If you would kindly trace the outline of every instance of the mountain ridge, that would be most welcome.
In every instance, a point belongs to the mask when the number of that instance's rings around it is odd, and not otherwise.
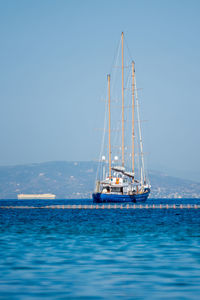
[[[0,199],[16,199],[19,193],[31,194],[52,193],[56,195],[56,198],[65,199],[87,198],[91,198],[95,183],[96,173],[98,163],[93,161],[51,161],[49,162],[35,163],[11,166],[0,166]],[[163,172],[153,170],[149,170],[149,174],[150,182],[152,187],[151,190],[150,198],[200,198],[200,183],[171,176]]]

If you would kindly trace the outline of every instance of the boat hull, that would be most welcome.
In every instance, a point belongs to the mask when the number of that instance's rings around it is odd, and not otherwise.
[[[98,203],[117,203],[134,202],[134,203],[141,202],[145,202],[147,199],[149,195],[150,191],[150,189],[146,189],[143,193],[132,195],[122,195],[118,194],[100,193],[93,193],[93,202]]]

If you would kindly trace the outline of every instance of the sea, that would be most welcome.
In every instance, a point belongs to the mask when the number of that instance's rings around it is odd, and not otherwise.
[[[200,299],[200,208],[173,208],[107,209],[86,209],[52,208],[51,205],[83,204],[90,204],[92,200],[0,200],[0,299],[99,299]],[[181,204],[200,205],[200,199],[148,199],[147,204]]]

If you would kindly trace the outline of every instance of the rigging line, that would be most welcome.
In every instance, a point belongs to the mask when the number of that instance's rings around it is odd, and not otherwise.
[[[100,164],[102,156],[105,143],[105,134],[106,130],[104,129],[106,129],[107,115],[107,102],[105,102],[105,106],[104,121],[104,128],[102,137],[102,141],[99,155],[99,162],[97,170],[96,179],[95,183],[96,185],[97,178],[100,171],[101,164]]]
[[[145,175],[146,175],[146,179],[145,177],[146,181],[146,182],[149,186],[150,184],[149,175],[148,168]],[[145,162],[147,166],[147,169],[149,164],[148,158],[148,156],[145,160]]]
[[[113,132],[112,139],[113,143],[111,144],[115,145],[119,145],[121,140],[121,134],[119,134],[121,131],[121,122],[119,119],[116,124],[118,126],[115,126],[115,131]],[[116,116],[112,118],[114,119],[118,118],[119,110],[117,108],[119,107],[115,105],[115,108],[113,112],[113,116],[114,115]],[[120,156],[121,156],[119,151],[116,151],[116,149],[114,146],[113,151],[113,156],[116,155],[119,157],[119,161],[121,157]]]
[[[130,91],[132,91],[126,87],[129,87],[131,84],[132,75],[131,68],[128,73],[128,76],[126,78],[126,85],[125,96],[127,100],[126,99],[127,105],[123,108],[126,108],[126,117],[125,122],[129,122],[132,121],[131,111],[129,111],[129,108],[132,108],[132,99]]]
[[[105,146],[105,138],[106,132],[107,114],[107,99],[105,102],[104,125],[104,128],[102,137],[102,141],[99,156],[99,162],[97,170],[96,179],[97,182],[97,178],[100,171],[101,166],[100,162],[102,157]],[[119,58],[120,48],[121,43],[121,39],[120,38],[117,48],[116,55],[114,55],[113,62],[111,65],[111,70],[114,69],[114,66]],[[114,82],[115,80],[116,74],[116,70],[114,70],[113,75],[112,81]],[[111,94],[113,89],[113,84],[112,87]],[[112,73],[111,71],[110,73]]]
[[[105,149],[105,138],[106,132],[107,116],[107,101],[105,101],[105,105],[104,122],[104,128],[102,138],[101,146],[99,156],[99,162],[97,170],[96,179],[97,180],[98,175],[99,177],[100,168],[102,168],[101,164],[100,164],[104,149]],[[116,54],[114,57],[113,62],[111,66],[111,71],[114,65],[115,65],[117,60],[120,58],[118,58],[119,56],[120,50],[121,38],[120,41],[119,41],[117,49]],[[116,74],[115,76],[116,71],[117,70],[115,70],[113,78],[114,80],[111,81],[113,81],[115,80]],[[115,60],[116,58],[116,62]]]
[[[121,42],[121,38],[118,43],[118,45],[116,51],[116,55],[114,55],[113,63],[112,64],[110,69],[110,73],[108,74],[111,74],[111,97],[112,99],[113,92],[113,88],[115,84],[116,76],[116,72],[117,72],[115,68],[114,67],[117,63],[119,59],[120,52]]]
[[[113,61],[111,65],[109,74],[113,73],[112,72],[112,70],[116,64],[115,63],[119,54],[121,43],[121,39],[120,37],[118,44],[118,45],[115,52],[116,53],[113,58]]]
[[[122,69],[121,68],[121,64],[120,66],[116,65],[116,67],[114,64],[113,69],[116,68]],[[124,66],[124,68],[131,68],[131,64],[129,65]]]
[[[144,178],[145,182],[146,180],[146,176],[144,166],[144,162],[143,147],[142,139],[141,130],[140,114],[139,111],[138,106],[137,107],[137,118],[139,122],[138,123],[139,137],[139,141],[141,156],[142,170]],[[138,97],[137,88],[135,92],[136,98],[136,103],[138,104]],[[136,75],[135,77],[135,88],[136,86]],[[143,182],[142,183],[143,185]]]
[[[134,61],[132,57],[131,52],[129,48],[127,40],[125,36],[124,35],[124,39],[125,43],[124,43],[128,51],[128,54],[131,61]]]
[[[131,119],[132,121],[132,119],[129,113],[130,113],[129,110],[129,108],[132,108],[131,101],[131,95],[129,91],[127,90],[126,89],[125,93],[127,100],[127,106],[123,107],[126,108],[127,112],[126,114],[127,114],[126,118],[126,122],[129,122]],[[127,85],[128,87],[131,83],[131,79],[132,75],[130,71],[127,79]]]
[[[124,85],[125,88],[123,89],[128,89],[125,87],[127,87],[131,88],[129,86],[131,75],[131,68],[130,68],[126,79],[126,83]]]
[[[136,155],[135,157],[137,160],[138,169],[137,172],[138,170],[138,175],[137,175],[139,178],[139,173],[140,175],[139,170],[141,169],[140,162],[140,155]],[[137,153],[141,152],[140,151],[140,146],[138,138],[136,141],[138,141],[136,143],[137,147],[138,151],[137,149],[138,152]]]
[[[148,122],[148,120],[135,120],[135,123],[139,123],[140,122],[141,123]],[[128,119],[125,119],[125,122],[129,122],[128,123],[132,121]],[[95,129],[96,129],[96,128],[95,127]]]
[[[120,41],[119,41],[116,53],[114,56],[113,62],[111,66],[111,71],[110,73],[112,74],[111,81],[111,96],[113,93],[113,89],[115,84],[116,76],[116,69],[114,69],[114,65],[116,65],[116,63],[119,59],[120,52],[121,40],[120,38]],[[102,140],[102,144],[100,154],[99,160],[101,161],[101,158],[105,149],[105,137],[106,133],[107,119],[107,101],[105,101],[105,105],[106,107],[105,111],[104,124],[104,130]],[[114,70],[112,73],[112,69]],[[111,103],[113,101],[112,99]],[[99,173],[99,170],[98,171]]]
[[[117,72],[118,70],[112,66],[111,77],[111,94],[112,110],[112,114],[113,116],[114,111],[113,110],[113,106],[117,104],[116,103],[119,103],[119,100],[117,101],[116,102],[114,105],[113,100],[114,99],[116,99],[116,96],[114,92],[117,82],[117,74],[118,74]],[[118,44],[116,56],[115,54],[115,60],[113,64],[114,65],[116,65],[118,63],[120,54],[121,44],[121,39],[120,39]],[[112,140],[115,141],[116,141],[116,134],[112,134]]]

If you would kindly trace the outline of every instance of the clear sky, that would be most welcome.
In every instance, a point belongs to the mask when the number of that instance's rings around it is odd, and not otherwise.
[[[25,1],[0,0],[0,109],[1,113],[0,124],[0,165],[8,165],[57,160],[94,160],[98,158],[101,135],[95,128],[102,128],[104,105],[100,100],[106,88],[106,76],[109,71],[120,36],[123,30],[136,65],[137,86],[142,88],[141,99],[142,119],[148,120],[143,129],[145,150],[148,154],[148,166],[153,169],[166,171],[170,174],[200,181],[200,29],[200,1],[190,0],[147,1],[141,0],[93,0]]]

